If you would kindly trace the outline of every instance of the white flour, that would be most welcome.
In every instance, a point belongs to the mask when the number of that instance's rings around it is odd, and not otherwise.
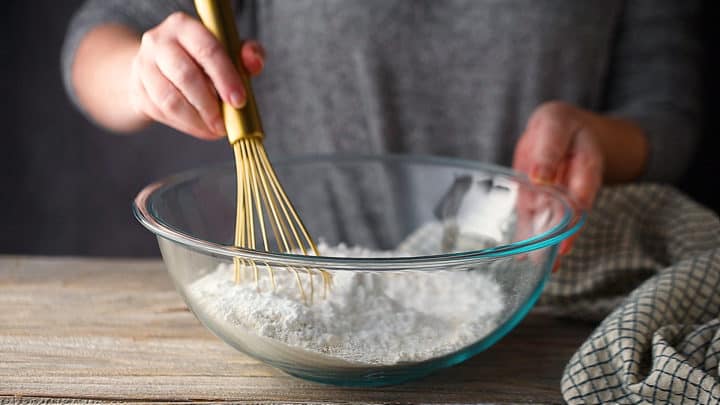
[[[265,349],[268,356],[278,356],[278,350],[284,353],[284,361],[295,361],[298,355],[307,361],[335,359],[357,364],[388,365],[426,360],[451,353],[478,341],[496,329],[503,307],[503,294],[498,284],[488,276],[477,272],[450,272],[378,274],[342,271],[333,273],[333,285],[326,299],[321,299],[318,292],[312,305],[306,305],[299,298],[299,291],[292,273],[281,270],[275,271],[278,288],[274,293],[268,285],[262,285],[259,292],[253,282],[234,284],[232,265],[224,264],[190,285],[187,292],[190,299],[195,302],[195,311],[224,333],[253,345],[252,350],[262,350],[258,345],[269,344]],[[375,252],[341,245],[336,247],[320,246],[325,256],[369,257],[392,256],[389,252]],[[246,342],[252,334],[271,339],[262,339]],[[318,289],[320,278],[316,276],[315,283]],[[288,347],[277,346],[278,341]],[[263,275],[264,283],[270,277]]]

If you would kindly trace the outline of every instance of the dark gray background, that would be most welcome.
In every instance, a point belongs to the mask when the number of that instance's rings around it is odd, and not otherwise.
[[[42,1],[11,1],[5,3],[2,54],[4,108],[0,110],[3,124],[0,139],[0,253],[65,255],[126,256],[153,256],[159,253],[154,238],[135,221],[130,210],[130,201],[144,185],[176,171],[231,159],[232,155],[224,142],[211,143],[201,142],[159,126],[146,129],[143,134],[130,136],[114,135],[91,124],[69,103],[61,83],[59,68],[59,53],[68,20],[81,1]],[[720,105],[713,96],[720,93],[716,72],[720,66],[714,47],[720,28],[712,23],[720,17],[716,2],[706,1],[702,30],[709,50],[704,70],[706,81],[706,107],[704,137],[691,167],[679,186],[697,200],[720,211],[718,148],[716,117],[720,116]],[[129,164],[146,168],[139,177],[128,177],[121,169]],[[102,223],[105,232],[98,234],[85,232],[85,223]],[[160,166],[153,158],[159,154],[174,154],[177,158]]]

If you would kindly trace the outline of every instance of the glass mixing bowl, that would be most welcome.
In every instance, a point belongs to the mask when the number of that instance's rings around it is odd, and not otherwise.
[[[224,341],[243,352],[295,376],[319,382],[350,386],[378,386],[403,382],[461,362],[493,345],[521,321],[537,300],[550,273],[560,242],[579,230],[585,218],[563,189],[531,183],[525,176],[500,167],[456,159],[410,156],[334,156],[295,158],[274,164],[281,183],[314,238],[321,241],[321,256],[307,256],[240,249],[232,246],[235,214],[235,170],[230,164],[182,173],[145,187],[136,198],[133,207],[136,218],[157,236],[163,259],[180,294],[200,321]],[[320,271],[332,275],[333,285],[322,298]],[[234,281],[233,260],[246,264],[239,282]],[[279,288],[270,286],[268,268],[272,270]],[[389,339],[371,331],[387,327]],[[270,302],[283,295],[283,310]],[[309,301],[309,281],[315,279],[314,293]],[[250,264],[258,264],[257,285]],[[300,299],[299,286],[304,284],[305,300]],[[326,320],[322,325],[310,322],[314,317]],[[290,307],[294,316],[280,313]]]

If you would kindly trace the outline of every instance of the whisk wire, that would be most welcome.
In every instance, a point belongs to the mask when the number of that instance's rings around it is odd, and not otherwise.
[[[261,234],[264,250],[269,251],[267,236],[265,225],[263,207],[261,203],[261,198],[264,198],[259,191],[257,181],[259,175],[258,175],[255,164],[257,162],[252,157],[247,144],[243,142],[242,147],[245,149],[246,155],[250,157],[247,159],[250,169],[250,174],[252,191],[255,201],[255,206],[259,220],[258,222],[260,226]]]
[[[319,251],[314,241],[310,236],[308,231],[304,223],[299,216],[294,206],[285,193],[283,192],[281,196],[285,203],[289,208],[290,213],[299,226],[301,232],[307,243],[310,247],[312,252],[315,256],[319,256]],[[272,177],[273,181],[279,185],[280,183],[274,170],[264,149],[260,148],[261,155],[261,159],[270,176]],[[304,246],[299,237],[295,236],[301,246]],[[303,249],[303,253],[307,254],[307,252]],[[326,272],[326,274],[330,274]]]
[[[293,220],[298,226],[301,232],[311,247],[314,254],[319,256],[316,246],[310,237],[304,224],[300,219],[294,207],[287,196],[282,190],[280,183],[266,153],[263,148],[259,148],[259,152],[260,160],[270,180],[275,196],[280,203],[281,208],[289,226],[296,245],[292,248],[298,249],[304,254],[308,253],[306,248],[300,237]]]
[[[302,241],[300,233],[304,236],[311,248],[314,254],[318,255],[317,249],[314,243],[310,237],[304,224],[296,213],[295,208],[280,187],[275,173],[263,149],[256,144],[253,144],[253,157],[257,159],[263,167],[264,170],[260,170],[261,176],[261,182],[265,187],[264,192],[270,194],[266,186],[265,172],[270,179],[270,183],[275,197],[287,221],[279,220],[276,210],[273,211],[274,219],[280,224],[281,230],[280,234],[283,242],[283,249],[287,252],[300,250],[303,254],[307,254],[308,250]],[[308,282],[310,302],[311,304],[314,296],[314,277],[315,273],[310,268],[302,268],[308,274]],[[329,279],[327,272],[320,271],[325,287],[323,290],[323,297],[326,296]],[[286,233],[291,233],[294,238],[285,238]],[[293,223],[292,219],[294,219],[297,226]],[[271,200],[274,207],[274,199]],[[301,229],[299,234],[297,228]],[[288,239],[290,243],[288,247]]]
[[[248,137],[240,139],[233,144],[238,181],[237,188],[237,201],[235,246],[253,249],[259,248],[267,252],[272,251],[274,245],[280,252],[289,253],[318,254],[316,247],[282,187],[263,147],[261,137]],[[323,297],[325,297],[330,283],[330,277],[328,271],[312,269],[306,267],[298,268],[289,265],[287,269],[292,272],[299,288],[301,297],[306,302],[312,303],[315,292],[314,277],[319,274],[323,281]],[[268,273],[273,290],[277,288],[274,270],[268,262],[256,263],[252,260],[234,258],[235,281],[240,283],[246,268],[250,269],[256,287],[260,289],[260,266]],[[307,281],[303,282],[301,272],[307,274]]]
[[[247,188],[247,179],[249,176],[246,169],[246,165],[242,155],[242,149],[239,141],[233,147],[235,153],[235,157],[237,174],[237,198],[238,214],[236,218],[236,232],[235,234],[236,246],[247,247],[249,243],[247,236],[250,231],[250,227],[249,222],[251,218],[252,208],[247,200],[249,195]]]
[[[258,222],[260,227],[262,240],[264,251],[269,252],[270,250],[265,222],[265,212],[269,213],[267,192],[261,192],[258,183],[258,178],[262,178],[262,170],[258,167],[255,150],[257,140],[251,139],[250,142],[239,142],[246,162],[250,169],[250,176],[252,180],[251,184],[252,188],[252,195],[254,196],[257,213]],[[276,287],[274,272],[268,263],[264,263],[266,269],[270,278],[273,291]],[[273,221],[269,221],[274,232],[274,228]],[[259,283],[256,276],[256,286],[259,287]]]
[[[275,199],[273,199],[268,187],[266,176],[265,167],[258,169],[261,184],[263,189],[263,199],[269,201],[270,211],[272,218],[270,222],[272,226],[273,232],[278,249],[284,252],[289,252],[292,250],[289,246],[284,231],[284,223],[279,215]],[[252,155],[254,161],[259,163],[259,154],[257,150],[258,148],[256,144],[252,149],[253,154]],[[277,229],[279,224],[282,229]]]

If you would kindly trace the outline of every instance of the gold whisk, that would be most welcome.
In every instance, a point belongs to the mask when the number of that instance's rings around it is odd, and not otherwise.
[[[238,57],[241,44],[237,31],[234,15],[229,0],[195,0],[195,7],[203,23],[215,36],[226,49],[240,74],[247,97],[246,106],[240,109],[223,102],[222,110],[229,141],[233,148],[237,175],[237,207],[234,246],[257,250],[272,251],[266,223],[269,224],[277,250],[287,253],[297,253],[319,255],[317,248],[279,181],[263,146],[264,135],[258,110],[248,75]],[[323,297],[327,293],[332,278],[326,270],[286,267],[294,274],[302,299],[312,301],[314,291],[313,277],[320,274],[323,284]],[[269,264],[234,257],[235,281],[240,282],[246,269],[251,269],[256,285],[259,289],[260,266],[265,268],[274,290],[276,286],[274,271]],[[305,273],[308,278],[309,294],[305,291],[300,273]]]

